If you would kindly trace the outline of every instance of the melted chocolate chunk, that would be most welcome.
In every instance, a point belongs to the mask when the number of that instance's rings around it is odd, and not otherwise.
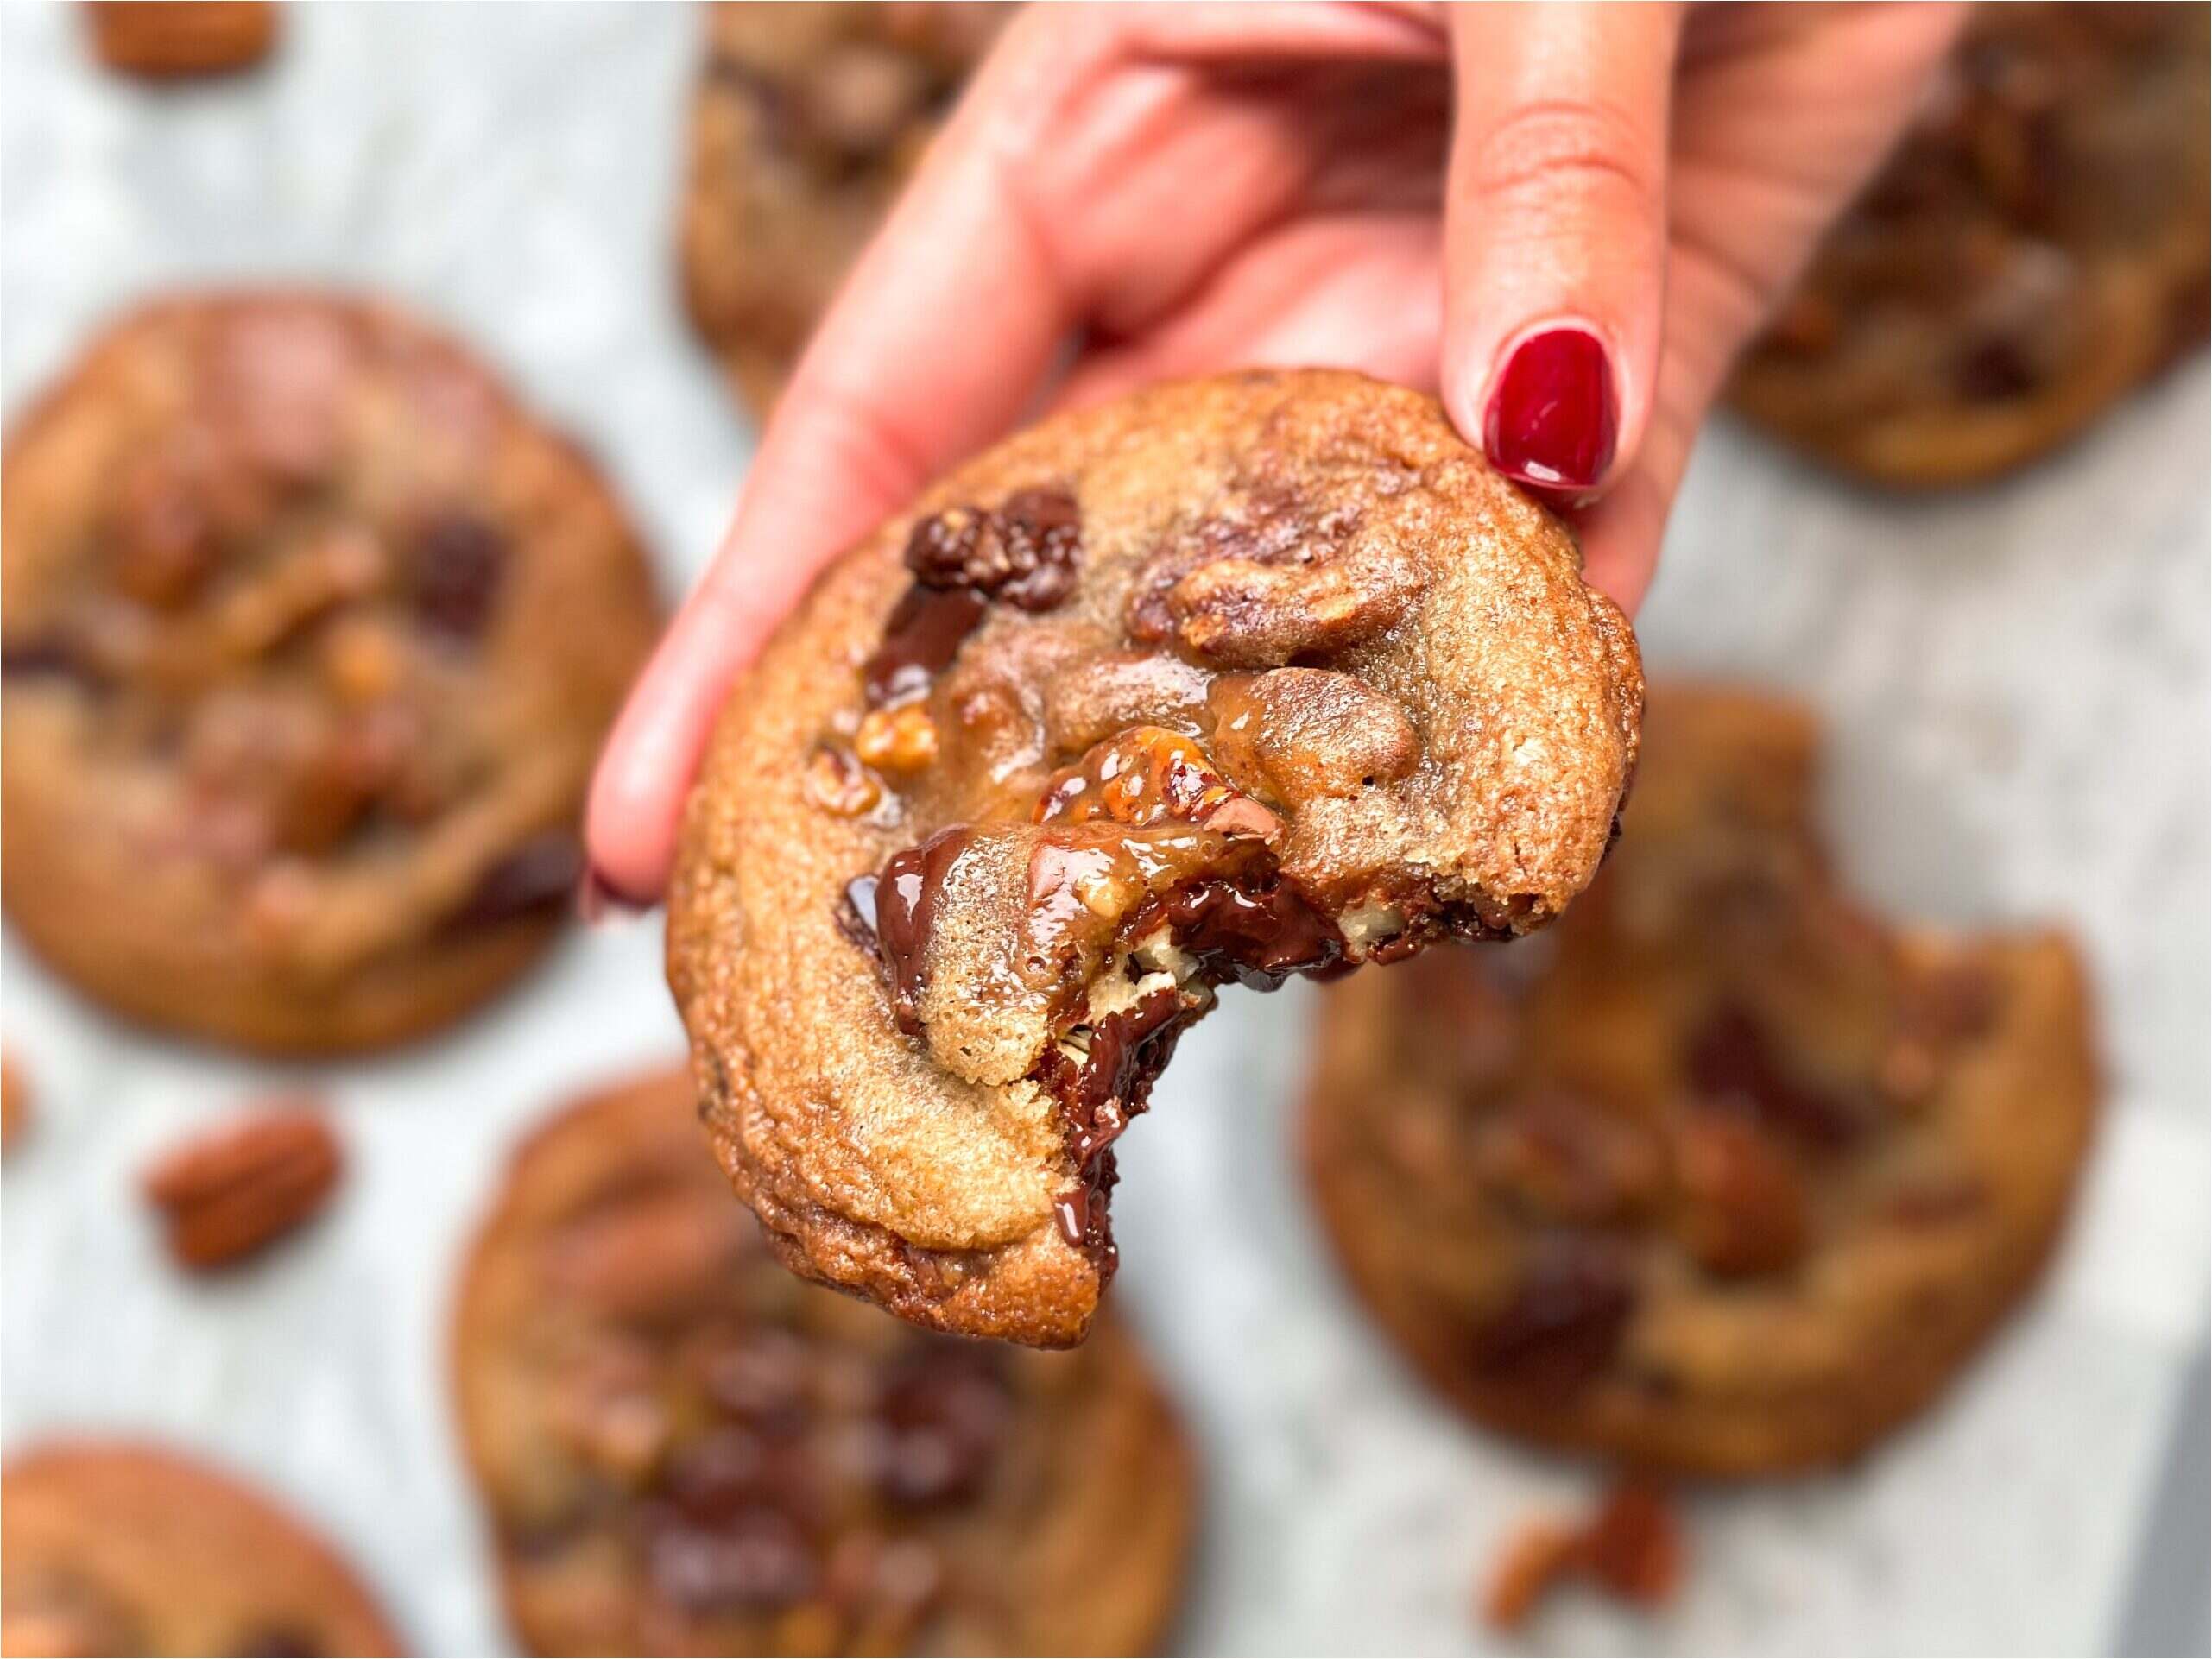
[[[1162,921],[1171,928],[1176,943],[1197,959],[1212,983],[1229,979],[1261,992],[1277,989],[1294,974],[1319,974],[1338,962],[1344,954],[1343,937],[1329,918],[1311,907],[1286,880],[1272,874],[1256,882],[1209,880],[1169,893],[1146,907],[1128,930],[1130,937],[1141,937]]]
[[[919,521],[911,533],[903,558],[917,578],[887,619],[884,637],[863,670],[864,697],[870,708],[909,701],[925,694],[936,676],[948,667],[994,599],[1033,612],[1054,609],[1073,592],[1080,560],[1080,514],[1073,497],[1063,489],[1018,492],[994,513],[971,507],[950,509]]]
[[[489,927],[551,910],[569,901],[585,870],[582,846],[572,831],[558,830],[545,831],[519,844],[486,870],[471,893],[447,918],[446,927],[458,930]]]
[[[456,642],[471,645],[483,635],[492,615],[508,553],[507,539],[500,531],[474,517],[455,513],[433,519],[417,538],[414,550],[412,599],[416,615],[430,628]]]
[[[1076,1183],[1054,1202],[1055,1218],[1067,1243],[1092,1253],[1103,1277],[1110,1277],[1118,1262],[1106,1199],[1118,1176],[1112,1148],[1132,1119],[1147,1108],[1152,1084],[1171,1059],[1176,1040],[1202,1006],[1173,987],[1162,987],[1128,1008],[1105,1017],[1091,1028],[1088,1050],[1078,1065],[1056,1046],[1048,1050],[1034,1076],[1059,1101],[1067,1148],[1078,1173]]]
[[[877,950],[888,976],[894,1016],[901,1031],[917,1036],[921,1029],[920,1002],[926,977],[926,953],[943,884],[952,866],[973,840],[973,830],[956,826],[893,855],[875,881],[872,925]],[[857,908],[858,899],[849,886],[846,899]]]
[[[1118,1139],[1130,1120],[1147,1108],[1150,1087],[1168,1062],[1191,1008],[1179,991],[1167,987],[1152,993],[1131,1007],[1105,1017],[1092,1030],[1089,1051],[1061,1100],[1069,1121],[1070,1148],[1080,1169],[1088,1166]],[[1071,1063],[1054,1050],[1063,1065]]]
[[[887,622],[883,639],[863,670],[864,699],[870,708],[906,702],[925,695],[937,675],[951,665],[967,637],[982,621],[989,602],[970,590],[933,588],[917,583],[901,597]]]
[[[1013,1400],[995,1351],[946,1340],[918,1344],[895,1361],[879,1391],[870,1444],[874,1483],[888,1500],[904,1508],[925,1508],[972,1500],[987,1483],[1011,1416]]]
[[[1505,1304],[1475,1335],[1471,1357],[1479,1373],[1539,1391],[1570,1391],[1590,1381],[1612,1361],[1635,1307],[1637,1286],[1620,1254],[1596,1243],[1564,1239],[1539,1246]]]
[[[1729,1002],[1717,1008],[1690,1038],[1683,1060],[1691,1083],[1708,1101],[1747,1113],[1752,1118],[1823,1151],[1840,1151],[1855,1142],[1868,1127],[1865,1113],[1854,1102],[1791,1076],[1761,1022],[1742,1005]]]
[[[1072,592],[1078,572],[1081,546],[1079,508],[1072,495],[1064,489],[1031,489],[1014,494],[994,513],[970,507],[938,514],[916,525],[906,548],[905,561],[920,584],[937,590],[970,590],[1036,613],[1055,608]]]
[[[1006,501],[995,519],[1003,567],[1009,572],[989,590],[995,597],[1033,613],[1054,609],[1072,593],[1078,577],[1081,551],[1080,513],[1073,495],[1059,489],[1022,491]]]
[[[1092,1254],[1107,1277],[1117,1263],[1106,1200],[1117,1176],[1112,1148],[1132,1119],[1147,1108],[1151,1085],[1170,1060],[1178,1037],[1205,1005],[1183,990],[1163,987],[1128,1008],[1106,1016],[1090,1029],[1089,1046],[1079,1063],[1054,1045],[1032,1075],[1059,1101],[1069,1153],[1078,1170],[1078,1183],[1055,1202],[1055,1217],[1067,1242]],[[1179,946],[1194,958],[1209,985],[1231,978],[1261,991],[1277,988],[1292,974],[1325,972],[1341,960],[1344,942],[1336,927],[1270,869],[1245,882],[1217,877],[1162,896],[1141,908],[1122,930],[1126,937],[1143,937],[1165,924]]]

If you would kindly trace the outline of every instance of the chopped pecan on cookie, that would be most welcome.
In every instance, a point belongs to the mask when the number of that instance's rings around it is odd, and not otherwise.
[[[126,1441],[79,1441],[46,1445],[10,1457],[0,1479],[6,1523],[0,1530],[0,1578],[7,1591],[0,1612],[0,1651],[13,1655],[389,1655],[403,1651],[396,1633],[354,1574],[307,1524],[231,1478],[176,1453]]]
[[[1176,1604],[1192,1532],[1191,1459],[1173,1416],[1133,1342],[1109,1320],[1081,1353],[1046,1354],[923,1332],[787,1274],[698,1146],[690,1079],[669,1071],[596,1094],[553,1118],[519,1153],[464,1273],[453,1334],[454,1376],[465,1445],[488,1511],[507,1607],[524,1648],[540,1653],[1136,1653],[1152,1650]]]
[[[323,1053],[396,1042],[455,1018],[509,981],[551,943],[583,867],[575,825],[598,741],[653,634],[656,611],[641,551],[589,463],[535,423],[458,345],[394,311],[341,296],[243,291],[164,300],[123,319],[9,432],[4,467],[4,899],[9,915],[46,959],[102,1002],[164,1027],[260,1050]]]
[[[1804,282],[1737,370],[1734,401],[1755,420],[1830,463],[1885,484],[1929,487],[1976,480],[2018,465],[2075,436],[2138,384],[2204,339],[2212,245],[2212,148],[2205,8],[2057,3],[1981,5],[1913,132],[1824,244]]]
[[[200,1134],[166,1152],[145,1171],[142,1185],[147,1198],[162,1214],[170,1251],[180,1265],[202,1273],[228,1268],[266,1249],[305,1225],[325,1207],[343,1170],[343,1149],[317,1101],[281,1101],[245,1120]]]
[[[1331,1237],[1364,1300],[1440,1389],[1485,1424],[1643,1467],[1749,1475],[1834,1462],[1857,1454],[1938,1394],[2030,1284],[2060,1229],[2088,1144],[2097,1092],[2080,962],[2056,935],[1953,938],[1887,927],[1855,905],[1835,884],[1810,823],[1817,729],[1801,709],[1753,693],[1678,686],[1653,692],[1635,795],[1612,861],[1557,929],[1495,954],[1435,958],[1331,991],[1305,1115],[1311,1182]]]
[[[1346,374],[1258,373],[1158,388],[1116,406],[1046,423],[961,470],[845,557],[783,630],[727,708],[690,806],[671,902],[670,975],[698,1052],[715,1151],[787,1263],[927,1325],[1050,1346],[1079,1340],[1117,1258],[1107,1214],[1117,1142],[1186,1027],[1229,981],[1260,987],[1410,954],[1434,940],[1501,938],[1542,927],[1586,885],[1604,852],[1634,764],[1642,684],[1632,635],[1615,609],[1586,586],[1566,528],[1490,471],[1429,400]]]

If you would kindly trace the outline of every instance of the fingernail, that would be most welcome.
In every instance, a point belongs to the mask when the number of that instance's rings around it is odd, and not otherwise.
[[[578,917],[588,926],[612,925],[634,920],[645,914],[651,906],[624,893],[595,867],[588,867],[577,886],[573,905]]]
[[[1520,482],[1572,492],[1593,488],[1602,479],[1615,456],[1619,421],[1615,379],[1606,349],[1596,334],[1583,325],[1561,325],[1528,334],[1512,348],[1493,389],[1485,419],[1485,449],[1493,465]]]

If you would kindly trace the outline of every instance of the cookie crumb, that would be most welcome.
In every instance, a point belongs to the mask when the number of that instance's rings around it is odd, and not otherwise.
[[[142,1192],[163,1219],[170,1252],[180,1265],[196,1273],[221,1271],[255,1256],[310,1221],[325,1208],[342,1171],[342,1147],[316,1100],[299,1098],[276,1101],[243,1119],[186,1139],[157,1159],[142,1176]]]
[[[1676,1514],[1665,1492],[1636,1479],[1618,1482],[1589,1518],[1574,1525],[1550,1517],[1526,1521],[1512,1535],[1488,1581],[1481,1608],[1482,1619],[1496,1630],[1509,1631],[1521,1627],[1552,1589],[1574,1578],[1586,1580],[1624,1603],[1648,1612],[1667,1605],[1679,1588],[1687,1553]]]

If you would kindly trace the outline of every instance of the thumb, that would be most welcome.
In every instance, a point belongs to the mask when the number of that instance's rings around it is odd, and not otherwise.
[[[1665,281],[1669,103],[1683,11],[1679,5],[1602,4],[1452,7],[1456,115],[1446,201],[1443,384],[1450,413],[1501,472],[1572,503],[1594,499],[1635,454],[1650,416],[1660,344]]]

